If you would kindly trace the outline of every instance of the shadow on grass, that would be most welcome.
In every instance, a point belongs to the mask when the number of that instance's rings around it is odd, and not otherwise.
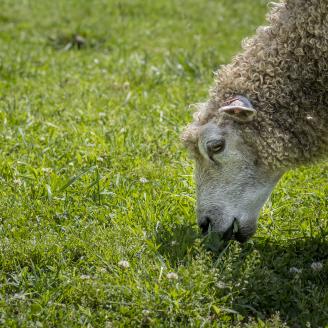
[[[281,321],[288,323],[292,327],[326,327],[328,320],[328,241],[321,238],[309,238],[293,241],[289,241],[284,244],[279,244],[268,241],[257,240],[253,243],[244,245],[238,255],[233,261],[229,260],[229,253],[225,259],[230,263],[224,263],[224,258],[219,262],[223,272],[228,271],[228,282],[231,288],[229,292],[233,295],[232,303],[233,309],[247,318],[254,317],[263,320],[271,318],[278,313]],[[224,266],[232,266],[227,270]]]
[[[198,229],[195,224],[177,224],[165,227],[161,226],[157,229],[156,236],[156,240],[157,244],[160,244],[159,253],[167,259],[172,267],[175,267],[182,263],[185,263],[192,256],[195,243],[196,239],[200,238],[200,235]]]
[[[292,327],[326,327],[328,320],[328,240],[319,237],[285,241],[280,243],[262,239],[255,239],[241,246],[237,242],[232,242],[225,254],[212,254],[213,264],[220,271],[220,287],[215,290],[219,305],[221,298],[226,300],[224,306],[228,305],[244,317],[245,323],[251,319],[269,320],[275,316]],[[205,251],[196,240],[201,237],[196,226],[185,224],[177,224],[172,226],[159,228],[155,240],[160,244],[159,253],[169,261],[171,266],[175,267],[182,263],[187,264],[196,253]],[[231,320],[241,320],[239,315],[239,319],[235,318]]]

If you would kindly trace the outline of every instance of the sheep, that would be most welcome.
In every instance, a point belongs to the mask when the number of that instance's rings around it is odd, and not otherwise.
[[[196,161],[195,176],[197,191],[197,211],[198,223],[204,234],[210,230],[219,234],[226,240],[235,239],[243,243],[255,233],[260,210],[282,175],[289,169],[327,159],[328,147],[328,2],[324,0],[283,0],[273,5],[267,17],[270,25],[258,28],[255,35],[242,43],[243,50],[235,56],[230,64],[222,66],[216,74],[216,81],[210,92],[209,100],[205,103],[197,105],[197,111],[192,122],[183,133],[182,139]]]

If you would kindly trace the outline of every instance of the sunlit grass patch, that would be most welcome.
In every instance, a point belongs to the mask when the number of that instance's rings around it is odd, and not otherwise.
[[[291,326],[325,326],[328,321],[328,298],[327,294],[328,252],[327,234],[328,214],[327,164],[296,170],[285,175],[262,212],[257,233],[251,241],[242,246],[232,241],[221,253],[209,252],[196,225],[194,209],[195,199],[191,160],[179,142],[182,128],[191,118],[190,104],[205,100],[216,69],[240,49],[240,41],[264,22],[267,1],[129,1],[4,1],[0,5],[0,307],[0,324],[6,327],[79,327],[151,326],[156,327],[282,327],[285,323]],[[77,46],[76,36],[83,37],[83,45]]]

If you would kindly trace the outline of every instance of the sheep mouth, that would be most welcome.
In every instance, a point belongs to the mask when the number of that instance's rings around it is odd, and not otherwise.
[[[243,231],[239,231],[233,235],[233,240],[235,240],[239,242],[240,243],[245,243],[250,237],[250,235],[248,235],[242,232]]]
[[[237,219],[235,218],[232,224],[228,230],[223,233],[222,232],[218,232],[212,229],[210,224],[206,230],[204,227],[201,227],[204,240],[205,247],[210,250],[216,252],[224,248],[231,240],[235,240],[241,243],[247,241],[249,237],[243,233],[240,229],[239,224]]]

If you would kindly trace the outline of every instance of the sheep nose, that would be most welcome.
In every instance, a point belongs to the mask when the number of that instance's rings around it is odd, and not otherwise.
[[[234,234],[234,221],[231,226],[224,232],[222,238],[226,241],[227,241],[231,240]]]
[[[212,227],[212,223],[211,220],[209,216],[205,216],[204,218],[203,216],[199,222],[199,226],[201,230],[202,234],[203,236],[204,234],[204,236],[208,234],[209,228],[211,224]]]
[[[214,222],[211,216],[205,215],[201,216],[200,220],[198,222],[200,228],[203,236],[206,236],[209,232],[213,230],[215,220]],[[228,241],[235,238],[235,230],[234,232],[236,219],[232,222],[232,223],[229,227],[229,228],[224,231],[218,232],[223,240]]]

